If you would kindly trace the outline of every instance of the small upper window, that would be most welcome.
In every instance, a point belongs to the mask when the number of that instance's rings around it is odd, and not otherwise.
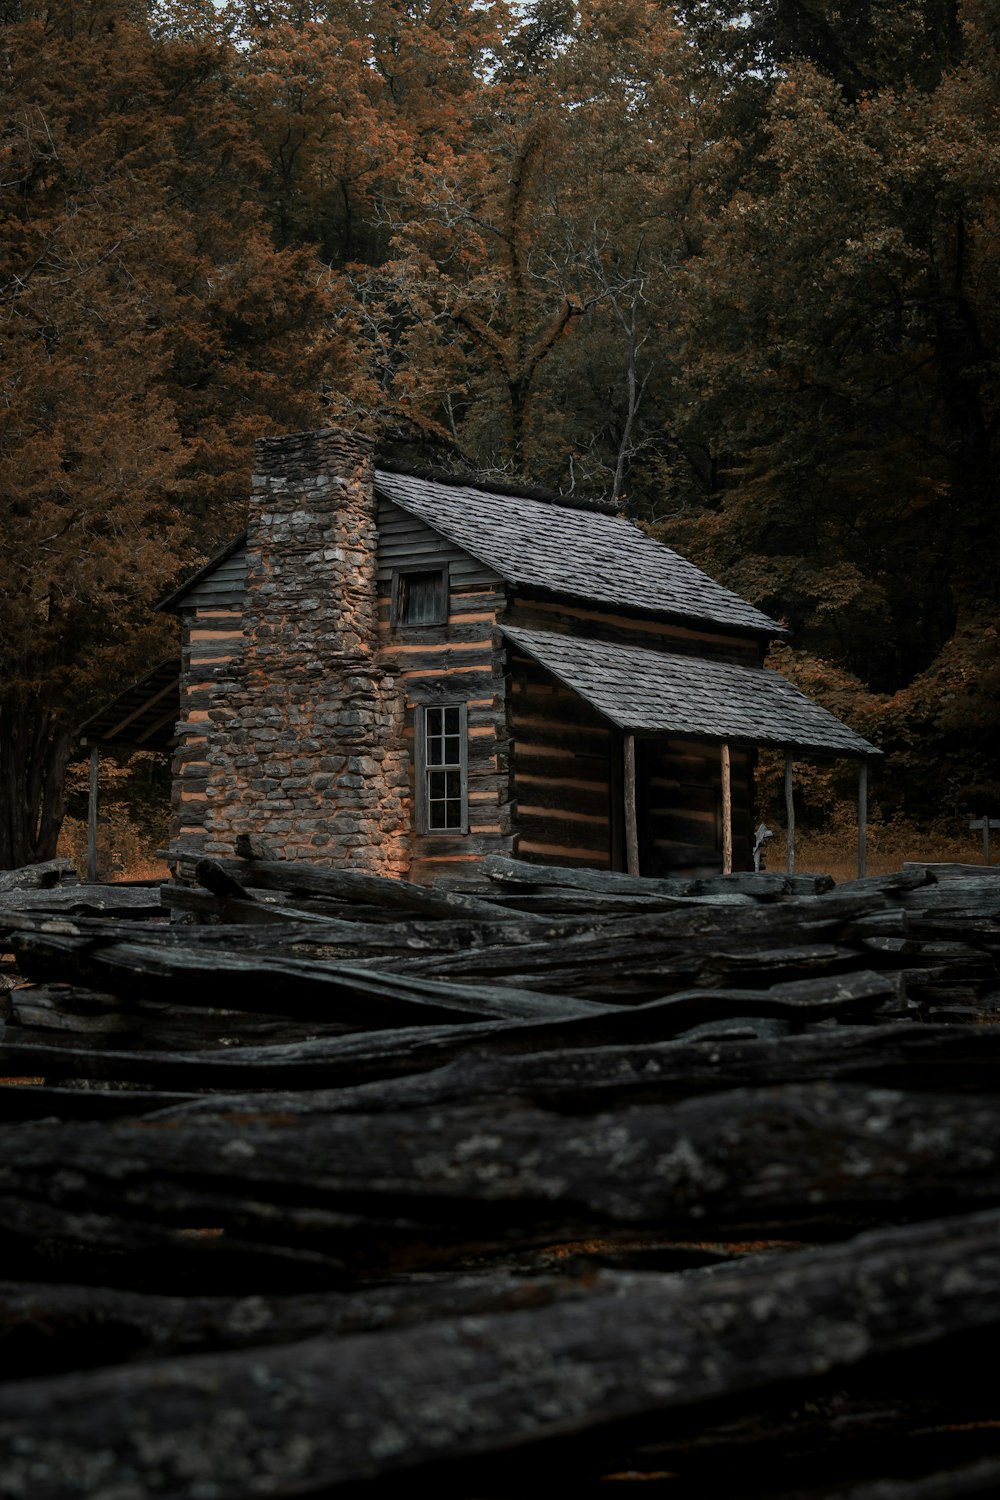
[[[448,567],[444,565],[429,569],[398,570],[393,577],[391,623],[396,626],[422,626],[446,624],[448,617]]]

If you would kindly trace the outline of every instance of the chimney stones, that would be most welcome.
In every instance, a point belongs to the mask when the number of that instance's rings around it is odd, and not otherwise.
[[[363,436],[329,429],[262,439],[258,444],[247,537],[247,568],[242,657],[219,688],[210,719],[205,759],[208,763],[205,853],[232,853],[241,834],[260,834],[282,856],[396,876],[406,874],[409,819],[408,756],[403,744],[403,701],[395,682],[377,658],[376,530],[372,442]]]

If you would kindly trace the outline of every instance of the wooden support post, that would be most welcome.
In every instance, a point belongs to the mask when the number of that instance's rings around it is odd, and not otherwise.
[[[786,752],[784,767],[784,792],[786,819],[786,872],[793,875],[795,866],[795,819],[793,789],[793,760],[791,752]]]
[[[624,741],[624,800],[627,870],[630,875],[640,874],[639,864],[637,814],[635,745],[634,734],[626,734]]]
[[[858,792],[858,877],[863,878],[867,872],[867,792],[868,770],[867,761],[861,760],[859,767]]]
[[[722,806],[723,874],[731,874],[733,870],[732,813],[731,760],[729,744],[723,744],[721,754]]]
[[[1000,819],[993,819],[984,814],[982,818],[970,821],[969,826],[971,831],[981,830],[982,834],[983,858],[983,864],[989,866],[991,857],[990,850],[990,829],[1000,831]]]
[[[87,878],[89,884],[96,884],[98,877],[98,864],[97,841],[98,817],[99,751],[97,745],[91,747],[90,762],[88,811]]]

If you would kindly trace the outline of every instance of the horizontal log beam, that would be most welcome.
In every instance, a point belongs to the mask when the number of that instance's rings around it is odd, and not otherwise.
[[[83,938],[21,932],[12,938],[21,968],[27,976],[86,983],[98,991],[216,1009],[273,1013],[279,993],[283,1010],[290,1018],[339,1022],[369,1029],[423,1021],[436,1022],[457,1017],[501,1019],[571,1018],[594,1010],[591,1002],[507,987],[458,984],[382,972],[356,965],[216,950],[210,953],[136,942],[111,942],[99,948]]]
[[[253,1244],[321,1255],[346,1273],[364,1277],[450,1263],[469,1254],[647,1229],[676,1236],[730,1238],[799,1237],[842,1227],[1000,1204],[1000,1102],[992,1097],[913,1094],[856,1085],[812,1083],[730,1091],[723,1110],[713,1096],[615,1109],[580,1118],[515,1106],[485,1115],[479,1105],[390,1114],[302,1115],[270,1111],[250,1118],[223,1100],[194,1117],[124,1121],[112,1127],[86,1122],[19,1126],[16,1152],[0,1168],[0,1246],[7,1265],[44,1264],[52,1244],[72,1240],[106,1257],[134,1238],[167,1249],[170,1226],[214,1226],[226,1232],[211,1248],[217,1269]]]
[[[37,1494],[43,1473],[45,1500],[77,1500],[84,1475],[89,1500],[120,1494],[123,1474],[140,1477],[144,1496],[190,1496],[210,1492],[220,1500],[316,1492],[362,1480],[415,1477],[429,1465],[478,1462],[478,1484],[465,1472],[466,1493],[481,1493],[500,1455],[516,1450],[543,1462],[549,1442],[611,1440],[629,1423],[655,1434],[657,1413],[696,1414],[751,1390],[795,1384],[806,1399],[812,1382],[852,1374],[892,1355],[942,1347],[941,1374],[946,1380],[951,1363],[944,1331],[979,1337],[984,1354],[1000,1320],[1000,1215],[993,1213],[922,1225],[919,1233],[882,1230],[805,1256],[784,1256],[723,1269],[701,1278],[650,1276],[599,1289],[585,1300],[341,1338],[319,1337],[246,1353],[193,1356],[23,1383],[0,1393],[0,1432],[9,1494]]]

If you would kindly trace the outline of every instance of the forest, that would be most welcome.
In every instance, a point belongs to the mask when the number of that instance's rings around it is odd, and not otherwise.
[[[771,663],[887,752],[872,789],[878,818],[920,824],[999,812],[998,320],[1000,316],[1000,10],[989,0],[689,0],[232,0],[0,0],[0,319],[0,869],[52,857],[80,721],[173,649],[169,623],[151,611],[157,598],[240,528],[255,438],[284,430],[339,424],[367,430],[395,461],[607,499],[788,627]],[[829,817],[840,791],[831,771],[804,780],[805,816]]]

